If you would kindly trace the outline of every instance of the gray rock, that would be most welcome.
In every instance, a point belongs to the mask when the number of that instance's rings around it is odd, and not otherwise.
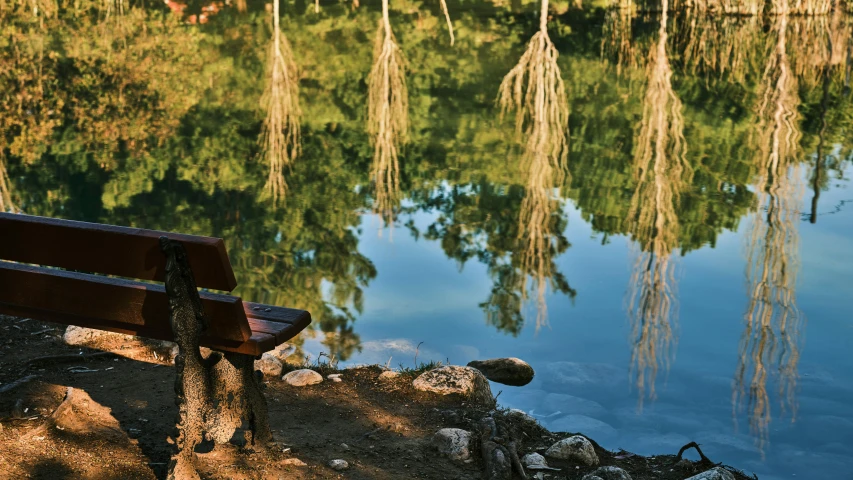
[[[470,432],[461,429],[453,428],[445,428],[438,431],[433,437],[433,443],[440,453],[455,461],[464,461],[470,458],[470,450],[469,448],[471,436]]]
[[[570,460],[578,462],[588,466],[594,466],[599,464],[599,460],[591,443],[584,437],[580,435],[576,435],[559,441],[554,444],[545,452],[545,456],[565,460]]]
[[[520,409],[510,409],[507,414],[508,416],[517,418],[525,421],[535,423],[539,423],[534,417],[530,415],[526,412]]]
[[[339,471],[345,470],[349,468],[348,462],[342,459],[334,459],[328,462],[328,466],[334,470]]]
[[[299,387],[304,386],[318,384],[324,380],[321,374],[309,369],[300,369],[288,373],[281,378],[290,385]]]
[[[716,467],[712,469],[691,477],[685,480],[736,480],[733,474],[727,470],[721,467]]]
[[[614,466],[603,466],[584,476],[581,480],[632,480],[632,478],[624,469]]]
[[[413,385],[417,390],[435,393],[443,395],[458,394],[468,397],[473,403],[491,405],[494,401],[487,379],[477,370],[469,367],[451,366],[443,366],[424,373],[414,380]]]
[[[265,376],[272,377],[277,377],[281,375],[283,366],[280,360],[269,352],[267,352],[262,355],[260,359],[254,362],[254,366],[255,370],[260,370]]]
[[[401,375],[399,372],[389,370],[381,373],[378,378],[381,381],[389,381],[395,379]]]
[[[552,470],[547,464],[545,457],[538,453],[534,453],[527,454],[522,457],[521,462],[523,466],[530,470]]]
[[[582,415],[568,415],[551,421],[546,424],[547,428],[554,432],[581,433],[600,442],[605,442],[615,440],[618,436],[617,430],[608,424],[594,418]]]
[[[533,368],[527,363],[520,359],[511,357],[468,362],[468,366],[476,369],[483,373],[486,378],[495,382],[513,386],[522,386],[531,382],[535,374]]]
[[[342,374],[330,374],[326,376],[328,377],[326,378],[333,382],[342,382]]]
[[[549,393],[544,397],[541,407],[545,414],[550,414],[556,412],[561,412],[564,414],[576,414],[593,416],[593,417],[602,415],[606,413],[606,409],[600,404],[594,401],[566,394],[558,393]]]

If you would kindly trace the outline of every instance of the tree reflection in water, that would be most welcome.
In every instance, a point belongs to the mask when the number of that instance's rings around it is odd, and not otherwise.
[[[643,115],[636,140],[634,158],[634,174],[636,185],[627,218],[628,229],[636,244],[637,251],[627,295],[627,302],[631,327],[632,368],[639,392],[640,408],[647,389],[649,398],[655,399],[655,384],[658,368],[662,366],[668,368],[673,353],[677,320],[676,282],[674,276],[674,261],[671,256],[678,243],[679,223],[676,208],[680,195],[690,181],[692,170],[685,158],[686,145],[683,130],[682,104],[672,86],[672,71],[666,52],[668,15],[667,0],[664,0],[657,40],[650,50],[646,70],[647,82],[643,105]]]
[[[517,277],[522,302],[529,298],[528,276],[536,293],[536,330],[547,324],[547,306],[545,298],[549,282],[554,278],[554,258],[559,246],[554,230],[561,212],[562,203],[556,193],[567,180],[568,134],[569,106],[561,73],[557,62],[558,52],[547,33],[548,0],[541,0],[539,31],[534,35],[519,62],[503,79],[497,100],[504,114],[515,110],[516,134],[522,142],[521,170],[525,180],[525,194],[520,207],[516,252],[520,257],[520,273]]]
[[[787,49],[788,15],[783,15],[774,20],[775,43],[766,63],[760,85],[755,134],[757,179],[755,187],[758,211],[754,216],[747,239],[747,271],[748,303],[733,391],[733,405],[735,409],[748,407],[750,429],[755,435],[762,452],[768,438],[768,429],[771,418],[770,398],[767,391],[768,378],[776,372],[779,376],[779,390],[782,407],[791,409],[792,420],[797,416],[795,394],[799,356],[799,341],[802,317],[796,303],[796,286],[799,257],[798,247],[799,241],[798,226],[802,196],[801,173],[798,161],[800,136],[798,108],[799,104],[798,83],[790,62]]]
[[[267,64],[267,83],[262,102],[267,113],[261,133],[261,144],[262,154],[269,162],[269,175],[265,186],[266,194],[270,196],[274,203],[284,199],[287,192],[287,183],[284,177],[285,168],[289,168],[300,152],[301,110],[299,104],[298,80],[295,63],[289,42],[281,30],[279,5],[281,0],[273,0],[273,33],[270,43]]]
[[[368,129],[374,148],[373,162],[371,168],[371,181],[373,185],[374,199],[373,210],[387,226],[393,225],[401,198],[400,183],[399,149],[406,141],[408,125],[408,98],[403,57],[392,31],[389,19],[388,0],[382,0],[382,18],[375,40],[373,65],[368,78]]]

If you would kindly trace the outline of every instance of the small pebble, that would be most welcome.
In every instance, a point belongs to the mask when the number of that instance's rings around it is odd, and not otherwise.
[[[329,462],[328,465],[331,468],[338,471],[346,470],[349,466],[348,462],[342,459],[334,459]]]

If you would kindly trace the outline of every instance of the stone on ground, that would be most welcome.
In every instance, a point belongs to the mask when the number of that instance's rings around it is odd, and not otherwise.
[[[536,452],[524,455],[521,460],[522,465],[531,470],[550,469],[547,464],[545,457],[538,453],[534,453]]]
[[[80,436],[93,435],[117,443],[130,443],[131,441],[111,412],[111,409],[96,402],[84,390],[68,387],[65,399],[51,415],[46,423],[51,424],[61,431]]]
[[[435,393],[443,395],[458,394],[466,396],[475,404],[491,405],[494,401],[487,379],[477,370],[469,367],[451,366],[443,366],[424,373],[414,380],[413,385],[417,390]]]
[[[532,416],[526,412],[520,409],[510,409],[507,413],[508,416],[523,420],[527,422],[538,423],[538,421]]]
[[[349,466],[348,462],[342,459],[334,459],[328,462],[328,466],[333,469],[339,471],[346,470]]]
[[[581,480],[632,480],[632,478],[624,469],[614,466],[603,466],[584,476]]]
[[[381,373],[378,378],[381,381],[389,381],[395,379],[401,375],[399,372],[389,370]]]
[[[484,374],[486,378],[495,382],[513,386],[522,386],[531,382],[535,374],[533,368],[527,363],[520,359],[516,358],[498,358],[486,360],[469,362],[467,366],[477,369]]]
[[[559,459],[576,461],[588,466],[594,466],[599,464],[599,460],[591,443],[584,437],[580,435],[576,435],[559,441],[554,444],[545,452],[545,456]]]
[[[436,433],[433,437],[433,443],[440,453],[455,461],[464,461],[470,458],[470,450],[469,448],[471,436],[470,432],[456,428],[443,428]]]
[[[281,461],[281,465],[286,465],[300,467],[307,466],[307,464],[303,461],[297,458],[293,457],[292,458],[288,458]]]
[[[262,355],[260,359],[254,362],[254,366],[255,370],[260,370],[265,376],[272,377],[277,377],[281,374],[283,366],[280,360],[269,352],[267,352]]]
[[[63,340],[67,345],[92,348],[108,351],[120,356],[141,361],[153,361],[173,364],[175,358],[179,352],[178,346],[173,342],[163,341],[89,328],[69,325],[63,335]]]
[[[116,341],[129,341],[133,339],[133,336],[117,333],[71,325],[72,326],[68,326],[63,336],[63,340],[67,345],[76,346],[96,346],[100,343]]]
[[[322,383],[323,379],[322,375],[310,369],[299,369],[286,374],[281,378],[289,385],[298,387]]]
[[[712,469],[691,477],[685,480],[736,480],[733,474],[727,470],[721,467],[716,467]]]
[[[330,374],[326,376],[328,377],[326,378],[333,382],[342,382],[342,374]]]

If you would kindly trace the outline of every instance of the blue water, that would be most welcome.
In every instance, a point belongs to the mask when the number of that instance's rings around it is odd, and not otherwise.
[[[487,296],[492,284],[483,266],[473,262],[462,267],[447,258],[436,241],[416,240],[403,227],[378,235],[376,217],[364,215],[360,250],[377,264],[378,276],[365,291],[365,309],[357,324],[363,348],[347,362],[412,366],[416,360],[463,364],[475,359],[514,356],[528,361],[538,373],[533,382],[523,387],[491,384],[502,406],[526,410],[551,430],[585,432],[607,448],[621,448],[644,455],[673,453],[690,441],[699,442],[708,457],[758,474],[761,479],[802,478],[851,478],[853,458],[848,446],[853,434],[853,360],[848,351],[853,342],[853,236],[853,205],[848,204],[837,213],[820,216],[816,224],[800,221],[800,274],[797,285],[797,300],[806,320],[801,332],[797,387],[792,408],[775,389],[772,371],[768,387],[772,412],[766,434],[750,430],[750,413],[746,407],[733,413],[733,384],[747,304],[745,278],[745,241],[741,233],[727,232],[719,237],[715,248],[703,248],[679,259],[677,276],[679,308],[676,354],[669,371],[658,374],[655,399],[639,402],[640,394],[630,374],[631,352],[624,299],[630,277],[631,245],[624,236],[612,237],[606,246],[570,204],[565,210],[569,220],[566,234],[573,247],[556,260],[561,270],[567,273],[578,292],[574,301],[553,293],[547,297],[549,325],[538,330],[529,324],[516,339],[486,325],[478,303]],[[853,196],[851,184],[840,181],[820,198],[825,205],[834,206]],[[415,224],[426,226],[435,218],[427,212],[416,217]],[[527,305],[527,314],[534,315],[535,306]],[[315,355],[324,348],[314,345]]]

